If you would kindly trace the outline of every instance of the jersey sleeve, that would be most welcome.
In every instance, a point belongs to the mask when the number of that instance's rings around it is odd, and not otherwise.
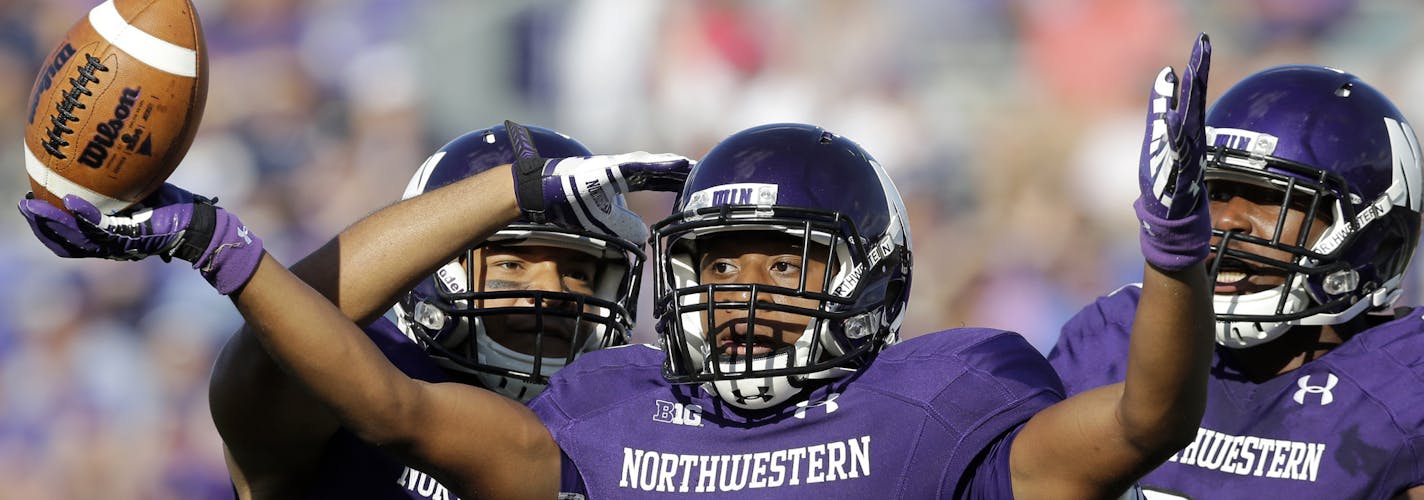
[[[1070,397],[1090,389],[1123,381],[1125,377],[1129,337],[1141,290],[1139,286],[1132,285],[1123,287],[1085,307],[1076,314],[1063,326],[1057,342],[1048,355],[1048,360],[1060,377]]]
[[[984,329],[962,329],[948,333],[954,343],[955,357],[960,368],[937,373],[931,367],[926,375],[948,381],[929,401],[955,442],[944,467],[945,479],[962,491],[965,481],[977,480],[975,465],[1002,438],[1040,411],[1062,400],[1063,390],[1057,376],[1041,354],[1019,335],[1009,332]]]
[[[1424,485],[1424,392],[1419,389],[1424,383],[1424,322],[1420,319],[1424,314],[1424,307],[1397,311],[1398,319],[1356,335],[1331,354],[1338,357],[1333,362],[1343,370],[1342,376],[1350,378],[1384,406],[1390,421],[1397,426],[1402,435],[1403,442],[1396,452],[1396,457],[1388,467],[1375,473],[1380,477],[1387,477],[1397,484],[1406,484],[1403,490]]]
[[[569,389],[566,382],[568,374],[561,378],[560,373],[572,370],[559,370],[551,379],[548,387],[528,403],[528,407],[537,415],[559,444],[561,449],[560,486],[560,498],[586,498],[587,489],[577,465],[562,448],[565,446],[562,439],[565,429],[572,424],[572,419],[561,407],[559,402]]]
[[[403,334],[396,325],[386,317],[380,317],[362,329],[362,330],[390,362],[408,376],[428,382],[444,382],[450,380],[447,371],[435,363],[427,352],[418,344]]]
[[[956,498],[965,499],[989,499],[1012,498],[1012,477],[1009,458],[1012,443],[1022,429],[1024,424],[1019,424],[1006,435],[994,442],[971,468],[971,477],[962,483],[961,491],[956,492]]]
[[[609,404],[641,392],[654,391],[666,387],[659,384],[662,352],[647,345],[633,344],[586,353],[551,376],[545,390],[528,403],[528,407],[539,417],[561,448],[560,498],[588,498],[588,487],[578,466],[568,453],[581,441],[572,429],[591,415],[604,412]],[[622,430],[609,430],[614,435]]]
[[[581,474],[573,460],[566,453],[561,453],[561,466],[560,489],[559,499],[571,498],[586,498],[590,494]]]

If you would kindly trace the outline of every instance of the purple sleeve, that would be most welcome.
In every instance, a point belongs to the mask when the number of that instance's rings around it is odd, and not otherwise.
[[[972,476],[964,485],[964,490],[956,493],[956,498],[968,500],[1013,498],[1013,489],[1010,459],[1012,443],[1023,428],[1022,424],[1013,429],[1005,436],[997,441],[986,451],[981,460],[972,471]],[[1144,498],[1139,487],[1135,484],[1118,499],[1139,499]]]
[[[561,452],[560,498],[586,498],[589,492],[577,467],[572,460],[567,454]],[[569,494],[575,494],[580,496],[567,495]]]
[[[1070,397],[1090,389],[1123,381],[1125,374],[1129,337],[1141,288],[1136,286],[1127,286],[1083,308],[1063,326],[1057,342],[1048,355],[1048,360],[1060,377]]]
[[[1010,457],[1011,444],[1023,427],[1021,423],[992,444],[981,456],[978,462],[971,469],[970,478],[963,483],[962,491],[957,492],[956,498],[965,499],[1000,499],[1013,497]]]
[[[1020,426],[1035,414],[1063,399],[1062,386],[1053,370],[1040,354],[1019,335],[1006,332],[979,338],[968,343],[960,350],[959,357],[968,369],[935,398],[935,406],[961,433],[953,457],[945,466],[945,471],[953,477],[960,477],[959,484],[971,475],[976,462],[1011,430]],[[962,329],[957,335],[962,339],[973,339],[978,329]]]
[[[586,487],[577,466],[564,450],[564,444],[561,431],[567,427],[570,423],[568,416],[561,410],[556,402],[558,389],[562,384],[551,383],[547,389],[528,403],[528,407],[537,415],[559,444],[561,451],[560,486],[561,493],[586,493]]]

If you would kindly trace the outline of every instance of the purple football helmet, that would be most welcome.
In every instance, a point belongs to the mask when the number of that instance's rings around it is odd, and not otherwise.
[[[1235,348],[1255,346],[1280,336],[1293,325],[1326,325],[1346,322],[1363,312],[1388,307],[1399,297],[1402,278],[1420,236],[1421,168],[1418,141],[1409,123],[1383,94],[1351,74],[1320,66],[1297,65],[1272,68],[1249,76],[1225,92],[1210,109],[1206,118],[1209,157],[1205,174],[1209,192],[1216,183],[1237,183],[1271,191],[1282,206],[1273,238],[1216,229],[1211,269],[1214,282],[1225,278],[1220,273],[1269,272],[1284,275],[1284,285],[1241,295],[1215,295],[1218,344]],[[1281,241],[1286,220],[1303,221],[1295,241]],[[1290,207],[1302,212],[1305,216],[1287,219]],[[1308,238],[1313,229],[1321,234],[1312,242]],[[1322,231],[1316,220],[1328,221]]]
[[[549,376],[583,352],[626,343],[633,320],[643,261],[642,244],[599,232],[569,230],[549,224],[534,224],[520,218],[422,281],[399,301],[393,310],[400,330],[425,347],[437,363],[453,371],[473,375],[480,385],[525,402],[543,390]],[[494,245],[502,247],[532,245],[576,250],[595,256],[598,262],[592,295],[538,290],[478,291],[474,262],[476,250]],[[411,179],[403,198],[413,197],[517,159],[504,125],[469,132],[449,142],[424,162]],[[527,343],[538,354],[552,335],[562,335],[570,347],[567,355],[549,356],[530,354],[504,345],[490,337],[487,326],[495,317],[507,322],[513,317],[529,331],[518,334],[537,336]],[[530,126],[529,131],[538,154],[547,158],[590,156],[590,151],[574,139],[547,129]],[[498,299],[527,299],[528,307],[479,307],[484,301]],[[555,323],[575,325],[571,328],[553,328]],[[620,194],[614,203],[625,203]],[[545,306],[559,303],[566,307]]]
[[[736,133],[716,145],[693,169],[670,217],[652,226],[652,243],[657,261],[655,311],[662,343],[668,355],[664,376],[674,383],[706,383],[724,400],[739,407],[755,409],[771,407],[794,397],[808,380],[842,377],[866,365],[879,350],[896,341],[905,312],[911,276],[910,233],[902,199],[881,166],[855,142],[812,125],[774,123]],[[784,235],[799,239],[803,262],[815,251],[827,264],[820,288],[808,287],[804,274],[796,288],[756,284],[703,284],[699,278],[700,241],[730,233],[741,242]],[[714,329],[711,310],[746,310],[746,321],[755,326],[758,314],[795,314],[810,323],[794,342],[765,354],[736,356],[730,352],[756,353],[753,326],[733,341],[730,349],[707,338]],[[788,297],[813,306],[789,305]]]

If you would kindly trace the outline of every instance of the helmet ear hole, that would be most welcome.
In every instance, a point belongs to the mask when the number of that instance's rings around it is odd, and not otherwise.
[[[1375,254],[1371,264],[1377,268],[1382,270],[1391,271],[1395,270],[1400,263],[1403,252],[1397,250],[1390,252],[1380,252]],[[1392,235],[1381,242],[1379,248],[1383,249],[1388,248],[1394,248],[1398,249],[1401,242],[1396,236]],[[1395,274],[1390,271],[1390,275]]]
[[[883,308],[884,314],[881,319],[883,328],[888,328],[892,331],[882,339],[881,345],[876,347],[877,351],[899,341],[898,327],[893,318],[901,317],[904,309],[907,304],[908,280],[904,279],[896,279],[889,282],[886,287],[885,300]]]
[[[884,305],[885,308],[892,311],[904,298],[904,293],[906,288],[904,279],[896,279],[887,283],[886,287]]]
[[[1389,227],[1377,248],[1383,249],[1396,249],[1392,252],[1379,252],[1374,255],[1372,265],[1381,270],[1384,276],[1394,276],[1403,273],[1409,264],[1417,242],[1409,236],[1418,234],[1417,230],[1410,227],[1411,221],[1418,221],[1417,215],[1391,217],[1379,222]]]

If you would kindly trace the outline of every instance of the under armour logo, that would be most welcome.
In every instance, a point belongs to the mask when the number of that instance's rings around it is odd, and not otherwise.
[[[824,400],[813,402],[808,400],[796,403],[797,408],[794,414],[795,418],[801,419],[805,419],[808,408],[815,407],[824,407],[827,414],[833,413],[838,409],[839,405],[834,401],[839,397],[840,393],[829,393]]]
[[[748,404],[750,400],[756,399],[765,402],[772,400],[772,392],[769,387],[765,386],[756,386],[757,394],[745,394],[741,388],[733,389],[732,394],[739,404]]]
[[[1338,382],[1338,378],[1335,375],[1327,373],[1327,378],[1324,386],[1314,386],[1309,384],[1310,375],[1301,376],[1296,383],[1300,389],[1294,393],[1293,398],[1298,404],[1305,405],[1305,394],[1320,394],[1320,405],[1330,405],[1333,401],[1333,395],[1331,391]]]

